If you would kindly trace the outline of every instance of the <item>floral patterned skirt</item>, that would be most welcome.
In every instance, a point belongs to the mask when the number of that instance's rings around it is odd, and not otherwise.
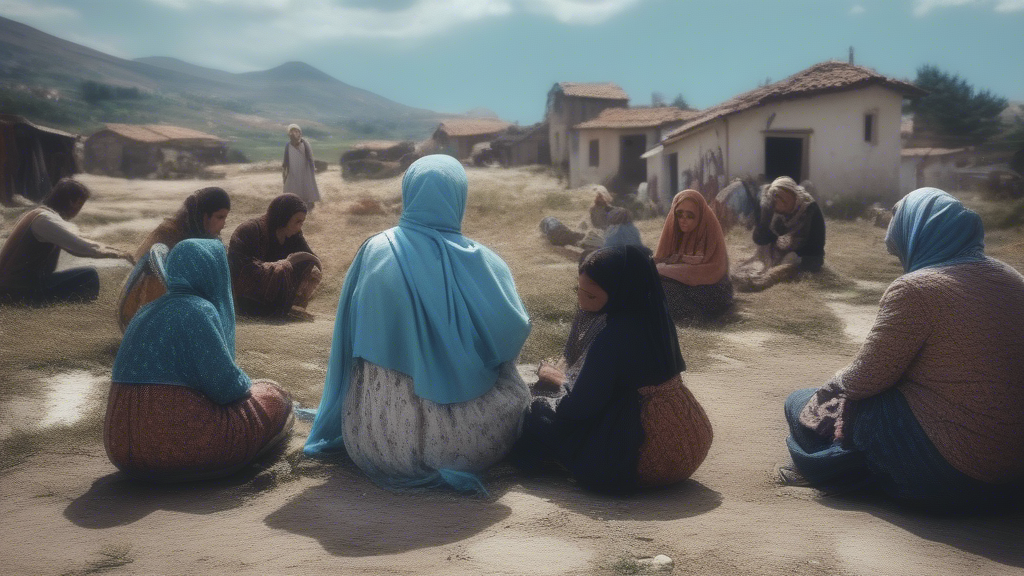
[[[482,396],[467,402],[440,404],[415,396],[412,377],[394,370],[387,369],[357,358],[344,404],[343,435],[347,453],[358,466],[371,477],[380,479],[426,477],[438,469],[478,472],[501,460],[519,437],[524,415],[531,399],[529,388],[522,380],[513,361],[502,364],[496,385]]]
[[[185,386],[165,385],[111,384],[104,430],[104,441],[109,459],[120,470],[133,477],[159,481],[185,481],[225,476],[242,468],[285,437],[294,423],[291,398],[287,392],[269,380],[253,381],[249,397],[224,405],[216,404],[201,393]]]

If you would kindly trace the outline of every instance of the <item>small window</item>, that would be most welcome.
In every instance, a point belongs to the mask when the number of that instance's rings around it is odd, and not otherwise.
[[[875,137],[876,137],[876,113],[867,113],[864,117],[864,141],[872,144],[876,143]]]
[[[599,166],[599,140],[589,140],[589,166],[594,167]]]

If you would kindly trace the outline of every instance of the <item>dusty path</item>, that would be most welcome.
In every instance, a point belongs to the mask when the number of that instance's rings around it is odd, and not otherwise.
[[[841,243],[835,249],[838,280],[742,296],[736,316],[723,326],[682,328],[680,336],[689,369],[687,381],[714,424],[715,440],[705,464],[682,486],[618,499],[591,494],[555,474],[527,477],[504,465],[488,474],[489,498],[464,497],[442,491],[399,495],[374,486],[350,464],[303,461],[298,451],[310,425],[300,422],[285,453],[231,480],[183,486],[144,485],[124,480],[106,460],[99,434],[109,368],[119,338],[109,309],[124,268],[103,269],[104,291],[98,303],[53,311],[0,310],[0,502],[0,572],[7,574],[601,574],[636,574],[635,558],[664,554],[673,558],[675,574],[1024,574],[1024,515],[1017,513],[974,518],[932,516],[900,508],[875,497],[827,497],[808,489],[779,487],[773,477],[774,466],[787,459],[781,404],[791,390],[820,383],[850,360],[870,325],[878,295],[894,273],[887,259],[872,267],[854,260]],[[324,248],[330,272],[324,294],[315,301],[316,323],[279,324],[242,320],[238,333],[239,361],[250,374],[278,379],[308,405],[319,398],[341,276],[361,238],[390,224],[386,215],[357,221],[342,212],[343,200],[360,195],[394,196],[394,184],[344,188],[331,179],[326,187],[339,206],[328,205],[310,221],[310,243]],[[537,175],[512,180],[530,220],[508,233],[486,225],[497,196],[470,210],[466,228],[508,259],[536,324],[524,360],[537,361],[563,336],[573,270],[563,256],[542,247],[533,230],[535,214],[563,201],[533,187],[553,186]],[[99,198],[81,228],[130,245],[197,183],[126,182],[90,178]],[[280,179],[277,175],[241,174],[224,181],[238,197],[230,226],[259,211]],[[880,232],[865,224],[835,225],[836,234],[874,239]],[[775,313],[793,301],[810,310],[794,324]],[[473,172],[471,179],[486,197],[490,174]],[[649,244],[661,223],[646,221],[641,228]],[[1020,234],[997,238],[989,246],[1015,246]],[[119,203],[141,213],[127,219],[111,207]],[[338,239],[336,228],[355,231]],[[579,211],[578,203],[554,210]]]

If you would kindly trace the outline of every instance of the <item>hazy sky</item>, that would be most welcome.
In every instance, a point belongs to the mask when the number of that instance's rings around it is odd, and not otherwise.
[[[713,2],[680,0],[59,0],[0,0],[0,14],[47,32],[121,57],[172,56],[197,64],[238,72],[269,68],[291,60],[303,60],[343,81],[409,105],[448,113],[486,106],[508,120],[530,123],[541,119],[547,91],[555,81],[615,81],[630,94],[632,105],[648,104],[654,90],[670,99],[681,92],[693,107],[708,107],[769,79],[778,80],[823,59],[846,59],[849,45],[856,48],[856,62],[892,76],[912,79],[919,64],[934,63],[1010,100],[1024,100],[1024,0],[720,0]]]

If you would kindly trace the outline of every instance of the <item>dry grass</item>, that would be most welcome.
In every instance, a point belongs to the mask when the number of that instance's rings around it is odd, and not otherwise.
[[[463,229],[467,235],[491,247],[508,262],[534,326],[522,352],[521,362],[535,362],[561,352],[574,312],[575,259],[564,250],[549,246],[536,228],[541,217],[552,214],[572,226],[584,217],[592,195],[566,189],[543,169],[469,169],[470,197]],[[390,206],[400,199],[400,179],[346,183],[334,169],[318,177],[325,200],[307,219],[306,236],[325,264],[325,280],[309,309],[319,317],[312,323],[290,323],[241,318],[238,327],[238,363],[253,376],[272,378],[284,384],[303,404],[314,405],[319,399],[329,352],[334,315],[345,272],[364,238],[398,223],[396,213],[355,215],[349,211],[354,202]],[[827,271],[755,294],[739,294],[733,311],[714,323],[680,327],[680,343],[690,370],[701,372],[713,365],[710,360],[729,333],[760,331],[786,334],[825,343],[851,346],[842,336],[844,321],[833,313],[827,303],[840,297],[846,304],[875,305],[885,286],[901,272],[896,259],[885,254],[883,230],[863,221],[829,221]],[[120,340],[113,313],[117,293],[127,267],[102,268],[100,300],[90,305],[67,305],[44,308],[0,307],[0,404],[15,398],[34,397],[39,379],[70,370],[84,370],[99,375],[108,374]],[[193,181],[135,181],[83,176],[95,195],[76,222],[86,235],[132,250],[159,218],[172,213],[188,193],[213,182]],[[216,183],[231,192],[233,205],[224,239],[242,221],[260,214],[281,188],[280,175],[235,169]],[[1024,266],[1024,234],[1019,226],[989,235],[990,252],[1020,269]],[[2,443],[3,451],[17,461],[37,447],[57,440],[49,430],[15,434]],[[748,231],[736,228],[727,237],[733,263],[751,254]],[[656,219],[637,222],[646,245],[655,246],[664,221]],[[73,432],[95,436],[103,406],[93,406],[95,413],[73,425]],[[4,233],[23,209],[2,208]]]

